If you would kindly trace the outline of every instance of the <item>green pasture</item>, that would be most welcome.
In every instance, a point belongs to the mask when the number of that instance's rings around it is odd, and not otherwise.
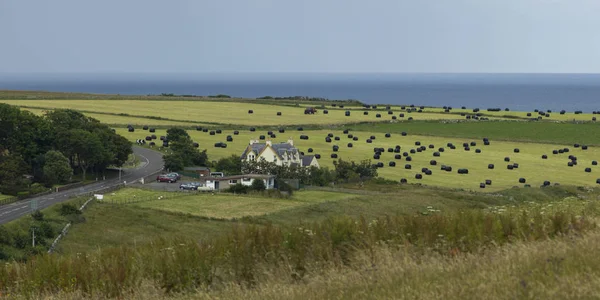
[[[308,148],[313,148],[313,154],[321,154],[320,166],[333,167],[332,146],[339,145],[338,157],[347,160],[359,161],[365,159],[371,159],[373,163],[382,162],[385,166],[378,170],[380,176],[393,180],[405,178],[411,183],[467,189],[479,189],[479,184],[491,179],[493,185],[486,187],[485,191],[495,191],[523,185],[517,181],[523,176],[531,186],[539,186],[545,181],[567,185],[595,185],[596,179],[600,177],[600,169],[590,163],[594,160],[600,160],[600,148],[592,147],[585,151],[567,144],[529,143],[491,140],[491,145],[485,147],[481,139],[413,135],[403,136],[394,132],[390,138],[385,138],[383,133],[372,133],[353,131],[349,133],[359,137],[359,141],[354,141],[342,133],[342,129],[330,130],[306,131],[289,130],[284,133],[274,132],[277,136],[272,142],[284,142],[291,138],[299,149],[309,155]],[[247,129],[241,129],[239,135],[233,135],[233,130],[227,130],[213,136],[203,132],[192,130],[188,131],[193,140],[199,143],[201,148],[206,148],[211,161],[234,154],[239,156],[247,146],[250,139],[258,139],[260,134],[267,136],[267,132],[251,132]],[[401,154],[417,148],[416,141],[425,146],[434,145],[434,149],[428,149],[420,153],[410,154],[413,160],[409,163],[404,156],[399,160],[394,158],[396,153],[387,152],[389,147],[401,146]],[[118,133],[124,135],[130,140],[143,139],[148,133],[144,131],[131,133],[124,129],[118,129]],[[424,166],[434,171],[432,176],[423,175],[423,179],[417,180],[415,176]],[[214,142],[226,142],[226,135],[232,135],[234,141],[228,143],[228,148],[214,148]],[[386,150],[378,161],[373,159],[374,147],[382,147]],[[578,166],[567,167],[568,157],[571,153],[578,158]],[[519,163],[519,168],[509,171],[503,157],[510,157],[510,163]],[[326,142],[325,138],[330,132],[339,137],[339,141]],[[553,155],[552,150],[566,148],[571,148],[569,153]],[[462,143],[475,141],[477,146],[470,146],[470,151],[463,150]],[[441,164],[452,166],[453,172],[440,171]],[[465,175],[456,174],[459,168],[469,168],[469,174]],[[440,157],[433,157],[433,153],[441,147],[445,148]],[[372,134],[377,138],[371,143],[365,142]],[[456,150],[451,150],[446,146],[450,142],[456,146]],[[166,135],[165,130],[157,130],[156,136]],[[309,136],[309,140],[300,140],[300,134]],[[396,162],[396,167],[388,167],[390,161]],[[410,171],[403,167],[407,163],[412,165]],[[593,168],[589,174],[583,170],[587,167]],[[547,160],[541,159],[542,154],[549,155]],[[431,160],[436,160],[437,166],[430,165]],[[488,169],[488,164],[494,164],[494,170]],[[482,153],[475,153],[475,149],[481,149]],[[519,147],[520,153],[512,152]],[[347,143],[352,143],[353,147],[349,148]],[[157,147],[163,144],[159,140]]]
[[[479,139],[486,137],[490,139],[494,139],[508,141],[531,142],[558,144],[572,144],[576,143],[592,145],[600,145],[600,136],[596,133],[600,131],[600,124],[596,123],[568,123],[517,121],[463,122],[449,123],[439,122],[427,122],[407,122],[392,124],[379,123],[377,124],[358,124],[346,126],[349,128],[358,131],[386,133],[400,133],[404,131],[416,135],[422,135],[448,137],[474,138]]]
[[[138,189],[123,189],[111,195],[105,195],[104,203],[127,203],[134,199],[144,200],[131,203],[137,207],[153,209],[162,211],[188,214],[196,216],[218,219],[238,219],[247,216],[260,216],[294,208],[330,201],[339,201],[356,197],[356,195],[322,191],[302,191],[295,193],[290,199],[269,198],[258,195],[254,196],[250,195],[216,194],[209,193],[177,194],[170,192],[161,192]]]

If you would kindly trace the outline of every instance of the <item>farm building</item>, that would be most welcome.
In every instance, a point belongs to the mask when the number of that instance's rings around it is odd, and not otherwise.
[[[314,166],[318,168],[319,164],[316,158],[312,155],[303,156],[297,148],[295,147],[292,138],[286,142],[278,143],[273,144],[270,140],[266,140],[265,143],[259,143],[258,140],[251,140],[241,156],[241,161],[246,162],[264,160],[268,162],[273,162],[280,166],[286,165],[284,166],[298,165],[304,167]]]
[[[193,174],[197,176],[191,176],[194,177],[206,177],[210,176],[210,169],[207,167],[185,167],[184,170],[183,174],[189,176]]]
[[[245,186],[251,186],[254,180],[262,180],[265,184],[266,189],[273,189],[275,185],[275,175],[249,174],[245,175],[237,175],[221,177],[207,177],[201,178],[200,182],[206,187],[211,190],[223,190],[228,188],[231,186],[239,183]]]

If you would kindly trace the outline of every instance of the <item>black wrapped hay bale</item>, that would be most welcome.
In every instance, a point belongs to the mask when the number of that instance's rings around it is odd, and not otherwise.
[[[353,139],[353,141],[358,141],[359,139],[359,138],[355,136],[351,139]]]
[[[231,135],[229,135],[226,137],[226,141],[229,142],[233,142],[233,139]]]
[[[401,135],[403,136],[407,136],[407,132],[402,132]]]
[[[494,164],[488,164],[488,169],[494,169],[495,165],[494,167]]]
[[[437,161],[435,160],[430,160],[430,165],[434,166],[437,165]]]
[[[281,116],[283,114],[281,112],[277,112],[277,116]]]
[[[520,153],[520,152],[519,148],[515,148],[513,151],[515,152],[513,153]]]
[[[420,146],[421,144],[421,142],[420,141],[416,141],[415,144],[415,145]]]
[[[486,184],[484,183],[480,183],[480,188],[485,188],[486,186]]]
[[[193,143],[193,147],[198,148],[199,147],[199,143],[195,142]]]
[[[405,164],[405,169],[410,169],[413,167],[409,164]]]
[[[588,167],[589,168],[585,168],[585,172],[589,173],[593,170],[592,169]]]
[[[367,139],[366,142],[367,143],[372,143],[372,140],[371,139]]]
[[[389,167],[395,167],[396,165],[397,164],[393,161],[390,161],[388,164]]]
[[[252,127],[248,130],[250,130],[250,132],[255,132],[256,130],[256,128]]]
[[[308,153],[312,153],[313,152],[313,148],[308,148],[307,152],[308,150]]]
[[[412,157],[408,156],[407,156],[405,160],[408,161],[412,161]]]
[[[147,125],[144,125],[143,128],[143,130],[148,130],[149,129]]]
[[[524,178],[519,178],[519,183],[526,183],[526,179]]]
[[[544,154],[543,156],[542,154],[542,159],[547,159],[548,157],[548,156]]]
[[[331,158],[335,158],[333,159],[338,158],[338,155],[334,153],[332,153],[331,156]]]
[[[476,148],[475,153],[481,153],[481,149],[477,149]]]
[[[136,130],[132,127],[129,127],[128,130],[128,132],[133,132]]]
[[[150,142],[149,145],[150,146],[152,147],[156,145],[155,142]]]
[[[348,148],[352,148],[353,146],[353,144],[352,143],[348,143],[347,146]]]
[[[594,160],[594,161],[591,162],[592,165],[598,165],[598,162]]]
[[[492,180],[488,180],[490,179],[486,180],[485,179],[485,184],[488,185],[492,185]]]
[[[468,174],[469,170],[468,172],[468,169],[464,168],[460,169],[457,170],[458,174]]]
[[[440,152],[434,152],[433,155],[435,157],[440,157]]]
[[[321,155],[319,154],[315,154],[315,158],[320,159],[321,157]]]
[[[504,160],[506,162],[510,162],[510,158],[509,157],[505,157]]]
[[[397,159],[401,159],[402,157],[403,156],[399,154],[395,154],[394,158]]]
[[[513,170],[514,168],[515,167],[511,164],[509,165],[507,165],[507,169],[509,170]]]
[[[253,110],[248,110],[248,114],[253,114]]]
[[[422,174],[416,174],[415,177],[415,179],[422,179]]]
[[[386,138],[390,138],[391,136],[391,134],[390,133],[386,133],[385,136]]]

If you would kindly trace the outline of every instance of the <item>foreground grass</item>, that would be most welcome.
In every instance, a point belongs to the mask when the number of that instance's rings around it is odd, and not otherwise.
[[[200,240],[218,236],[229,230],[233,224],[244,224],[292,226],[301,223],[321,222],[339,216],[374,219],[385,215],[408,214],[428,214],[440,212],[450,212],[462,209],[484,209],[491,210],[498,207],[520,206],[529,201],[544,203],[560,201],[568,197],[574,197],[578,195],[577,189],[563,187],[559,188],[510,190],[493,196],[489,195],[412,186],[384,186],[385,192],[355,189],[351,187],[338,192],[322,191],[307,191],[297,192],[292,199],[277,199],[228,195],[224,196],[200,194],[173,193],[130,188],[121,190],[112,195],[107,195],[103,202],[92,202],[85,214],[87,222],[78,224],[72,228],[70,234],[60,243],[59,252],[66,254],[83,253],[123,245],[144,245],[160,238],[185,237],[193,237]],[[130,204],[113,205],[113,201]],[[129,201],[135,194],[137,201]]]
[[[379,266],[385,267],[380,254],[381,246],[399,250],[404,256],[405,264],[420,265],[433,259],[450,260],[444,257],[466,257],[486,254],[498,246],[521,241],[545,241],[551,238],[566,236],[576,237],[596,227],[591,218],[599,212],[596,203],[589,202],[582,207],[547,215],[541,211],[523,210],[519,213],[513,212],[493,213],[473,210],[424,216],[414,215],[381,217],[373,220],[340,217],[313,224],[302,224],[298,227],[248,226],[235,226],[230,233],[215,239],[198,243],[193,239],[155,242],[146,246],[123,247],[74,256],[39,256],[25,264],[7,264],[0,269],[0,291],[34,297],[48,293],[77,292],[87,295],[117,296],[124,297],[130,290],[140,290],[142,282],[152,282],[155,288],[166,294],[200,291],[216,294],[229,291],[228,287],[259,287],[274,280],[292,287],[334,270],[350,270],[357,267],[364,272],[375,272]],[[439,274],[431,273],[416,281],[410,276],[396,279],[406,282],[421,285],[435,277],[444,280]],[[366,293],[362,288],[345,285],[341,289],[349,294]],[[580,274],[583,264],[578,264],[570,272]],[[528,281],[530,274],[523,272],[517,279]],[[460,265],[466,272],[470,265],[461,261]],[[341,291],[334,289],[332,295],[324,295],[327,299]],[[365,263],[370,263],[371,268],[364,270]],[[548,271],[557,266],[548,263]],[[560,264],[565,258],[559,258],[555,263]],[[380,293],[389,291],[384,287]],[[568,201],[580,201],[576,198]]]

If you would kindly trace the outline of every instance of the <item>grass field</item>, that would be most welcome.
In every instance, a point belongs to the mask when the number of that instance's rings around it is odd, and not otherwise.
[[[189,122],[178,121],[164,120],[159,120],[140,117],[125,116],[121,116],[117,115],[96,113],[90,113],[86,112],[85,115],[93,118],[103,123],[110,125],[119,125],[121,126],[130,124],[136,127],[141,127],[145,125],[152,126],[184,126],[189,127],[194,126],[207,125],[203,123]],[[21,108],[24,110],[30,111],[37,115],[43,115],[47,109]]]
[[[448,137],[469,138],[480,139],[487,136],[489,139],[520,142],[527,142],[569,144],[578,143],[592,145],[600,145],[600,135],[595,134],[600,128],[600,124],[596,123],[583,123],[579,124],[573,123],[535,122],[514,121],[506,122],[463,122],[453,123],[431,122],[410,122],[395,124],[386,123],[349,125],[348,128],[358,131],[381,133],[400,133],[404,131],[416,135],[422,135]]]
[[[305,131],[287,131],[281,134],[277,132],[278,137],[272,142],[284,142],[291,137],[298,148],[308,154],[308,148],[312,148],[315,154],[321,154],[320,166],[333,167],[332,145],[339,145],[338,158],[356,161],[371,159],[373,163],[380,161],[384,163],[384,167],[378,170],[379,175],[387,179],[398,180],[405,178],[411,183],[470,189],[479,189],[479,184],[491,179],[493,184],[484,190],[494,191],[523,185],[518,180],[523,176],[531,186],[540,186],[544,181],[569,185],[596,185],[596,179],[600,177],[600,168],[591,165],[593,160],[600,160],[600,148],[590,147],[585,151],[567,144],[550,144],[498,141],[490,140],[492,145],[484,146],[482,140],[444,137],[394,134],[389,138],[385,138],[383,133],[373,134],[353,131],[349,132],[359,137],[359,141],[354,141],[342,133],[342,129],[335,130]],[[239,135],[233,135],[232,131],[225,131],[219,136],[190,129],[189,133],[194,141],[198,142],[201,148],[207,148],[210,160],[214,160],[234,154],[239,156],[247,146],[250,139],[256,139],[260,134],[267,135],[267,132],[251,132],[247,130],[240,131]],[[435,148],[410,154],[412,161],[408,162],[404,156],[400,159],[395,159],[395,155],[418,148],[414,143],[418,141],[427,148],[431,143]],[[143,138],[147,132],[137,132],[131,133],[119,128],[118,132],[131,140]],[[232,135],[234,141],[229,143],[227,148],[213,148],[215,142],[225,142],[226,135]],[[429,176],[424,175],[422,180],[416,180],[415,176],[424,167],[432,169],[433,175]],[[373,159],[374,147],[383,147],[386,151],[379,160]],[[571,167],[567,166],[569,154],[578,158],[578,165]],[[340,137],[340,141],[325,142],[325,138],[329,132]],[[507,169],[508,162],[504,162],[505,156],[510,158],[510,164],[519,163],[519,168],[512,170]],[[556,155],[551,154],[554,149],[570,148],[570,152]],[[477,146],[472,146],[470,151],[464,151],[461,145],[465,143],[476,142]],[[440,165],[448,165],[454,167],[452,172],[440,171]],[[459,168],[469,168],[469,175],[460,175],[456,173]],[[400,153],[387,152],[388,148],[401,145]],[[445,148],[445,152],[441,152],[439,157],[432,156],[441,147]],[[373,135],[377,136],[372,143],[366,143],[366,139]],[[156,136],[165,135],[166,131],[157,129]],[[447,147],[447,143],[453,143],[457,148],[452,150]],[[299,135],[308,135],[310,140],[301,140]],[[396,167],[387,166],[390,161],[396,162]],[[430,160],[436,160],[437,166],[430,165]],[[593,169],[589,174],[583,170],[588,167]],[[408,170],[404,168],[405,164],[410,164],[412,168]],[[488,164],[494,164],[495,169],[488,169]],[[548,159],[541,159],[543,154],[548,155]],[[519,153],[512,152],[516,148],[520,149]],[[346,145],[353,142],[352,149]],[[482,153],[476,153],[476,149],[480,149]]]
[[[112,195],[107,195],[104,201],[108,203],[118,203],[136,198],[149,199],[144,201],[131,204],[138,207],[185,214],[216,219],[237,219],[248,216],[260,216],[294,208],[325,202],[334,202],[357,197],[351,194],[319,191],[305,191],[297,192],[290,199],[269,198],[258,196],[201,193],[197,194],[186,194],[182,196],[159,199],[160,196],[167,196],[174,193],[135,189],[123,189]]]
[[[240,124],[241,125],[283,125],[306,124],[321,124],[319,125],[350,123],[388,121],[392,120],[392,116],[383,111],[371,112],[366,115],[359,111],[353,111],[351,116],[345,116],[345,110],[332,108],[326,116],[321,109],[316,115],[304,115],[304,107],[299,107],[242,102],[188,101],[179,101],[103,100],[0,100],[0,102],[27,107],[29,109],[42,109],[65,108],[78,110],[89,113],[96,113],[127,114],[133,117],[140,118],[151,116],[170,119],[174,122],[183,121],[191,121],[201,123]],[[400,111],[393,114],[400,120],[408,120],[411,116],[414,120],[465,119],[459,115],[435,113],[403,113],[405,117],[400,117]],[[116,124],[115,120],[108,119],[111,124]],[[277,112],[281,112],[282,116],[277,116]],[[252,115],[247,112],[253,110]],[[377,114],[381,115],[378,119]]]
[[[233,224],[273,224],[285,226],[292,226],[302,223],[320,222],[341,215],[356,218],[364,217],[370,219],[388,215],[439,212],[449,212],[459,209],[492,209],[498,207],[518,206],[533,201],[540,204],[560,201],[577,193],[566,188],[530,189],[508,190],[494,196],[484,194],[414,186],[387,186],[384,191],[373,191],[358,189],[330,190],[332,189],[299,191],[290,199],[265,198],[258,196],[239,196],[228,194],[217,195],[154,191],[145,189],[127,188],[105,195],[105,200],[92,204],[85,212],[86,221],[73,227],[68,235],[60,244],[59,251],[64,254],[84,253],[101,248],[117,247],[123,245],[143,245],[162,238],[187,237],[200,240],[219,236],[230,231]],[[113,202],[128,204],[114,205]],[[143,201],[129,203],[137,199]]]

